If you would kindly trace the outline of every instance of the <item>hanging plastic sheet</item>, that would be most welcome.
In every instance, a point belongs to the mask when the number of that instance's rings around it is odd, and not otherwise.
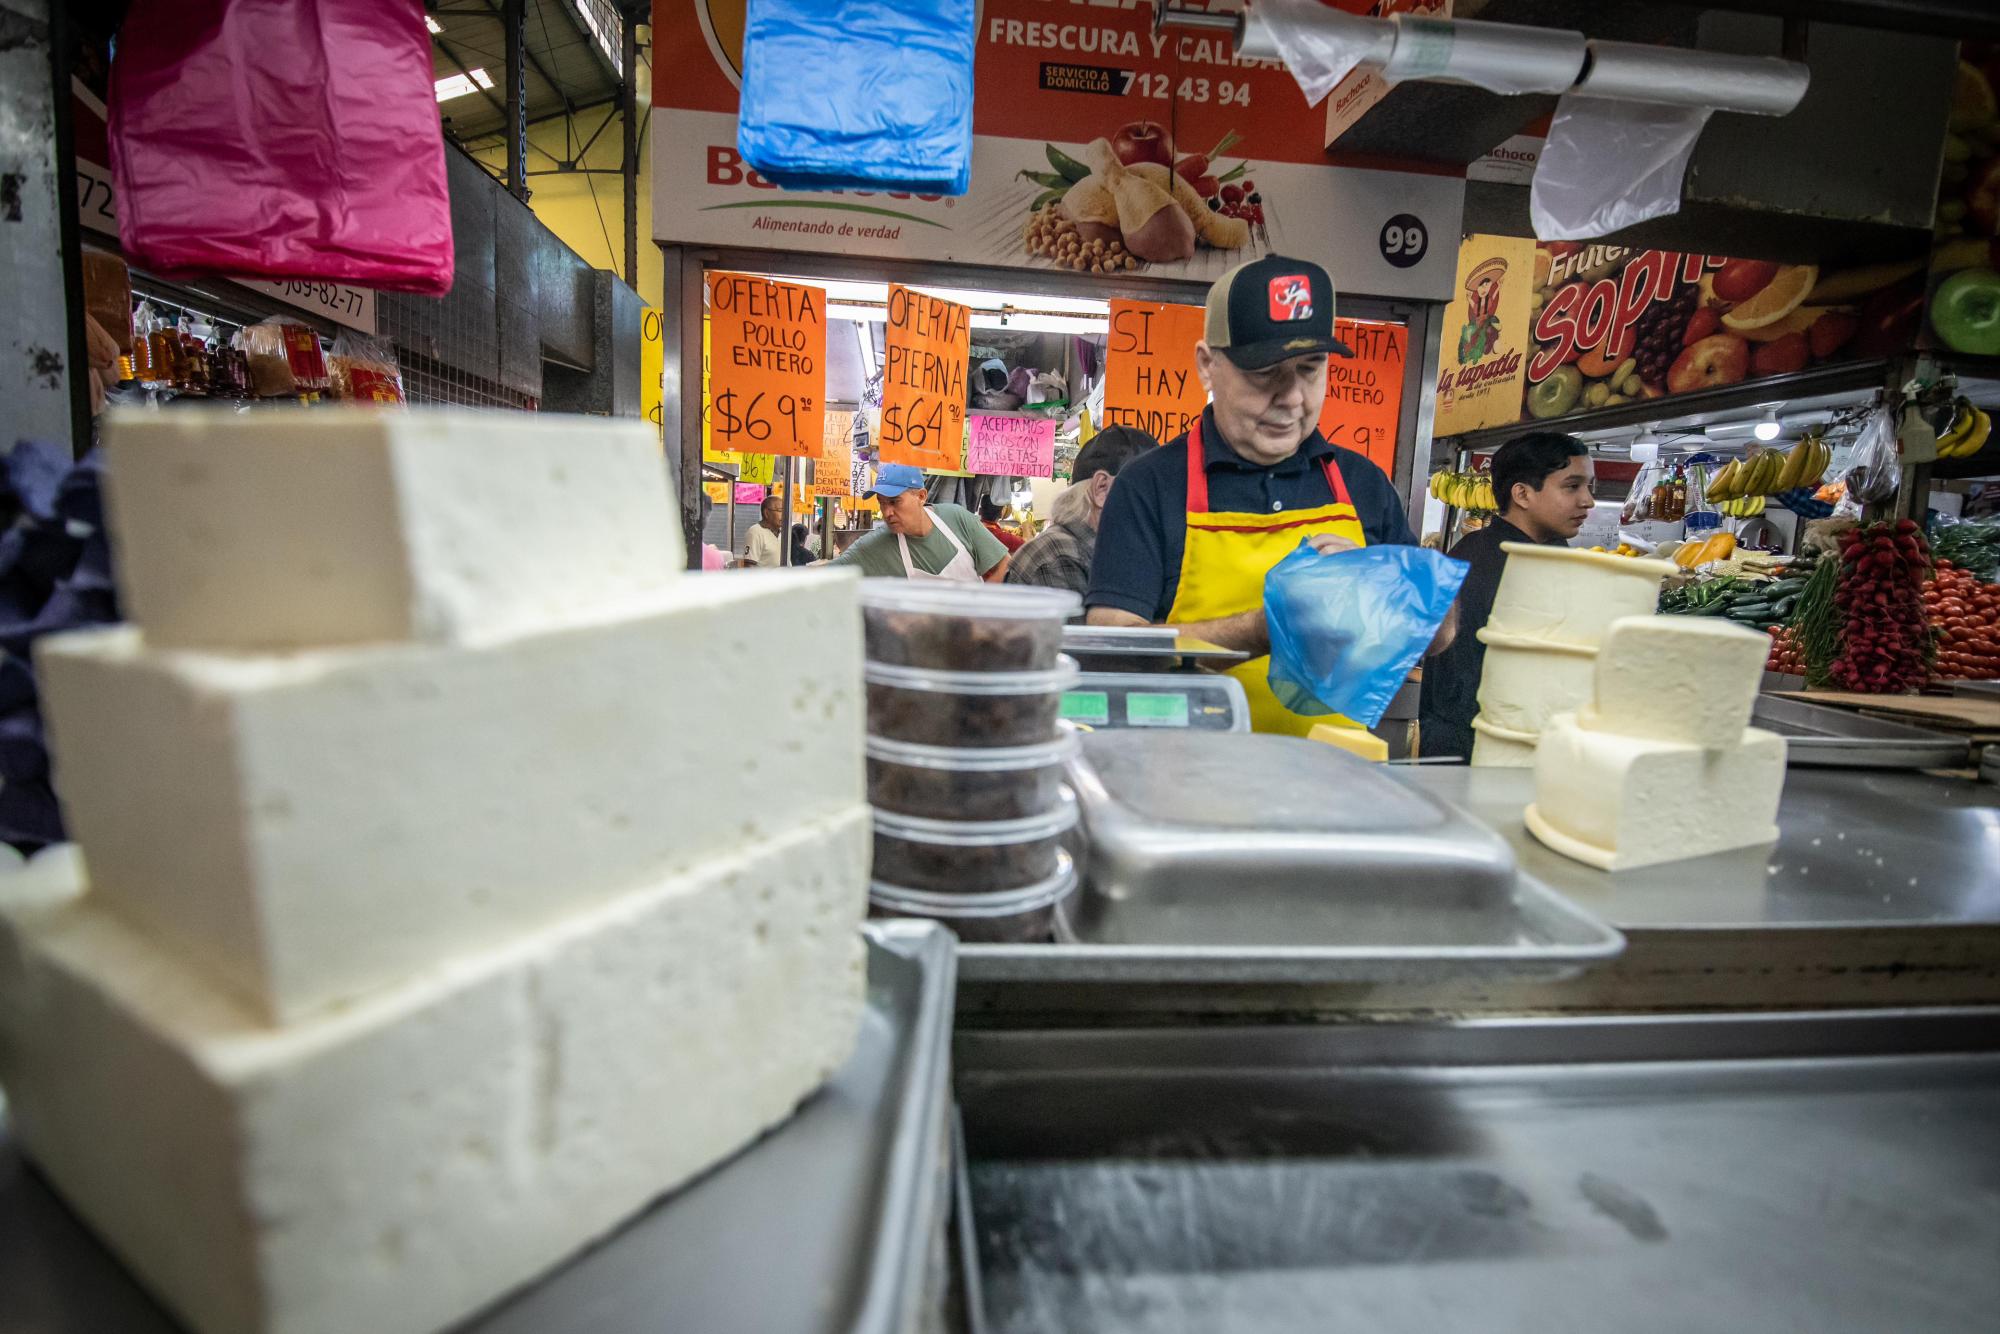
[[[1310,715],[1340,713],[1366,727],[1375,726],[1443,622],[1470,568],[1466,563],[1420,547],[1381,545],[1323,555],[1304,543],[1266,575],[1265,606],[1270,645],[1269,685],[1277,699],[1293,712]]]
[[[791,189],[856,188],[963,196],[970,184],[976,0],[881,0],[880,4],[830,3],[825,0],[758,0],[747,13],[738,139],[743,158],[771,181]]]
[[[1558,103],[1531,185],[1530,212],[1536,236],[1543,241],[1594,239],[1653,218],[1679,212],[1683,177],[1697,140],[1712,109],[1566,95]]]
[[[109,131],[122,246],[135,265],[172,277],[205,273],[337,281],[440,296],[452,287],[453,255],[450,209],[429,39],[420,7],[409,0],[290,0],[280,4],[135,0],[120,32],[110,80]]]

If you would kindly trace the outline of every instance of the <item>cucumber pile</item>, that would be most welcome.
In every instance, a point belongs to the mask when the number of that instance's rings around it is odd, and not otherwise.
[[[1780,579],[1765,581],[1724,577],[1663,592],[1659,607],[1660,614],[1719,616],[1762,631],[1790,623],[1810,577],[1812,567],[1795,563]]]

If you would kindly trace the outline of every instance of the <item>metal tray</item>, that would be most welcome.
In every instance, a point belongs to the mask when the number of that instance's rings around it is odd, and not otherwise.
[[[1804,701],[1759,694],[1751,723],[1788,739],[1788,766],[1864,768],[1945,768],[1965,765],[1969,748],[1965,740],[1931,730]]]
[[[1214,663],[1242,661],[1250,657],[1246,652],[1227,648],[1207,641],[1179,634],[1172,626],[1093,626],[1073,624],[1065,627],[1062,640],[1063,652],[1082,661],[1087,657],[1103,660],[1123,659],[1200,660]],[[1122,670],[1114,661],[1095,668],[1086,662],[1086,670]]]
[[[1058,911],[1056,946],[965,946],[960,965],[968,980],[1171,982],[1397,982],[1466,977],[1563,978],[1615,957],[1625,946],[1619,933],[1520,871],[1505,839],[1447,802],[1334,748],[1267,735],[1110,733],[1088,735],[1069,771],[1088,829],[1084,888]]]
[[[868,1000],[857,1051],[824,1088],[779,1128],[530,1287],[459,1327],[459,1334],[651,1334],[661,1331],[900,1334],[936,1323],[942,1302],[944,1229],[950,1202],[949,1055],[956,968],[951,936],[928,922],[868,922]],[[0,1123],[0,1312],[0,1333],[24,1334],[167,1334],[180,1329],[25,1163]]]
[[[985,1326],[996,1334],[1050,1331],[1311,1334],[1350,1326],[1388,1334],[1616,1329],[1624,1334],[1712,1330],[1990,1334],[2000,1305],[2000,1228],[1992,1128],[2000,1119],[2000,1020],[1994,1011],[1614,1017],[1245,1028],[964,1032],[954,1050],[979,1242]]]

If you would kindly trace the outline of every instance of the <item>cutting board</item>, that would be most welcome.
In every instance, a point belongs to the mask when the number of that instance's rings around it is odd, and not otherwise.
[[[1773,692],[1779,696],[1821,705],[1849,708],[1923,722],[1931,726],[1963,731],[2000,733],[2000,698],[1878,695],[1848,692],[1815,690],[1792,692]]]

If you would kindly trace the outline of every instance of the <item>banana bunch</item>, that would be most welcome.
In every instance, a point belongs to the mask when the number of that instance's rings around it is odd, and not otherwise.
[[[1993,422],[1988,414],[1961,396],[1955,400],[1953,420],[1949,428],[1938,436],[1937,449],[1939,458],[1954,459],[1968,457],[1979,452],[1987,443]]]
[[[1717,511],[1728,517],[1741,519],[1756,517],[1765,512],[1767,500],[1762,495],[1726,500],[1717,504]]]
[[[1777,494],[1810,483],[1816,484],[1831,462],[1832,450],[1817,432],[1802,438],[1788,451],[1766,450],[1729,463],[1713,478],[1704,495],[1711,503]]]
[[[1431,496],[1446,504],[1460,509],[1491,512],[1498,510],[1490,475],[1479,473],[1456,473],[1441,471],[1430,475],[1428,491]]]

